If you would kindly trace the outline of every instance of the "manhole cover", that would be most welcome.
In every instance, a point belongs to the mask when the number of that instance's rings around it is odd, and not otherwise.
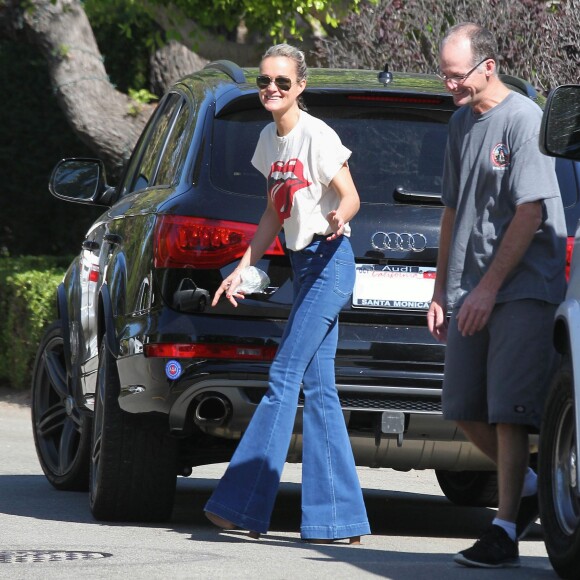
[[[45,550],[23,550],[21,551],[0,551],[0,563],[21,563],[44,562],[83,560],[98,559],[112,556],[112,554],[106,553],[87,551],[67,551]]]

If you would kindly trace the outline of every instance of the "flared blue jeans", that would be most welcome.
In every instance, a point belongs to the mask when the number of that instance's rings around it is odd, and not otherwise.
[[[304,393],[302,478],[302,509],[301,536],[305,539],[335,539],[370,534],[370,528],[346,426],[336,389],[334,362],[338,339],[338,314],[349,299],[354,285],[354,259],[349,239],[342,236],[328,243],[323,236],[317,236],[304,250],[289,253],[294,275],[294,303],[279,347],[270,369],[269,386],[237,448],[226,471],[204,509],[226,519],[242,528],[262,533],[267,533],[292,433],[301,385]]]

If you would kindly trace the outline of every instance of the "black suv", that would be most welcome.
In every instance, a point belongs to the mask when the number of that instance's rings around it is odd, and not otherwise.
[[[267,272],[271,285],[262,293],[249,296],[235,309],[225,299],[212,309],[210,298],[244,252],[266,204],[266,181],[249,163],[262,127],[272,119],[259,103],[255,79],[259,71],[221,60],[180,81],[164,96],[139,140],[117,187],[108,187],[102,162],[73,158],[56,164],[49,190],[60,199],[107,207],[86,234],[81,250],[57,290],[58,320],[49,327],[39,348],[33,379],[33,427],[38,456],[48,480],[58,489],[89,489],[91,510],[97,519],[159,521],[171,516],[177,475],[189,476],[192,466],[228,461],[267,387],[268,371],[289,314],[292,297],[291,273],[282,233],[256,266]],[[352,301],[342,312],[336,367],[337,386],[357,465],[399,469],[435,469],[444,493],[456,503],[492,506],[497,488],[492,464],[467,441],[453,423],[442,420],[440,401],[444,346],[435,342],[426,328],[426,313],[433,288],[442,207],[439,194],[448,120],[455,106],[436,76],[356,70],[312,69],[304,98],[310,112],[333,127],[353,153],[349,164],[362,201],[351,239],[357,263],[357,279]],[[557,164],[572,233],[578,215],[578,166],[561,159]],[[301,412],[300,408],[287,461],[301,461]],[[534,89],[517,78],[503,78],[513,88],[535,99]]]

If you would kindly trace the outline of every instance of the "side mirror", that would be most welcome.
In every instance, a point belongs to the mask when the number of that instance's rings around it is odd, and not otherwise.
[[[54,168],[49,181],[49,190],[55,197],[68,201],[89,204],[111,206],[112,188],[106,185],[106,178],[104,162],[96,159],[72,158],[59,161]]]
[[[580,160],[580,85],[561,85],[550,93],[544,110],[540,133],[540,150],[547,155],[575,160]]]

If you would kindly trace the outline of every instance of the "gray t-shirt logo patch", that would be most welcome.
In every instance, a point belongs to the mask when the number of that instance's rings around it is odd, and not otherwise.
[[[497,143],[493,148],[491,154],[491,160],[495,170],[504,170],[508,168],[510,163],[510,153],[508,147],[503,143]]]

